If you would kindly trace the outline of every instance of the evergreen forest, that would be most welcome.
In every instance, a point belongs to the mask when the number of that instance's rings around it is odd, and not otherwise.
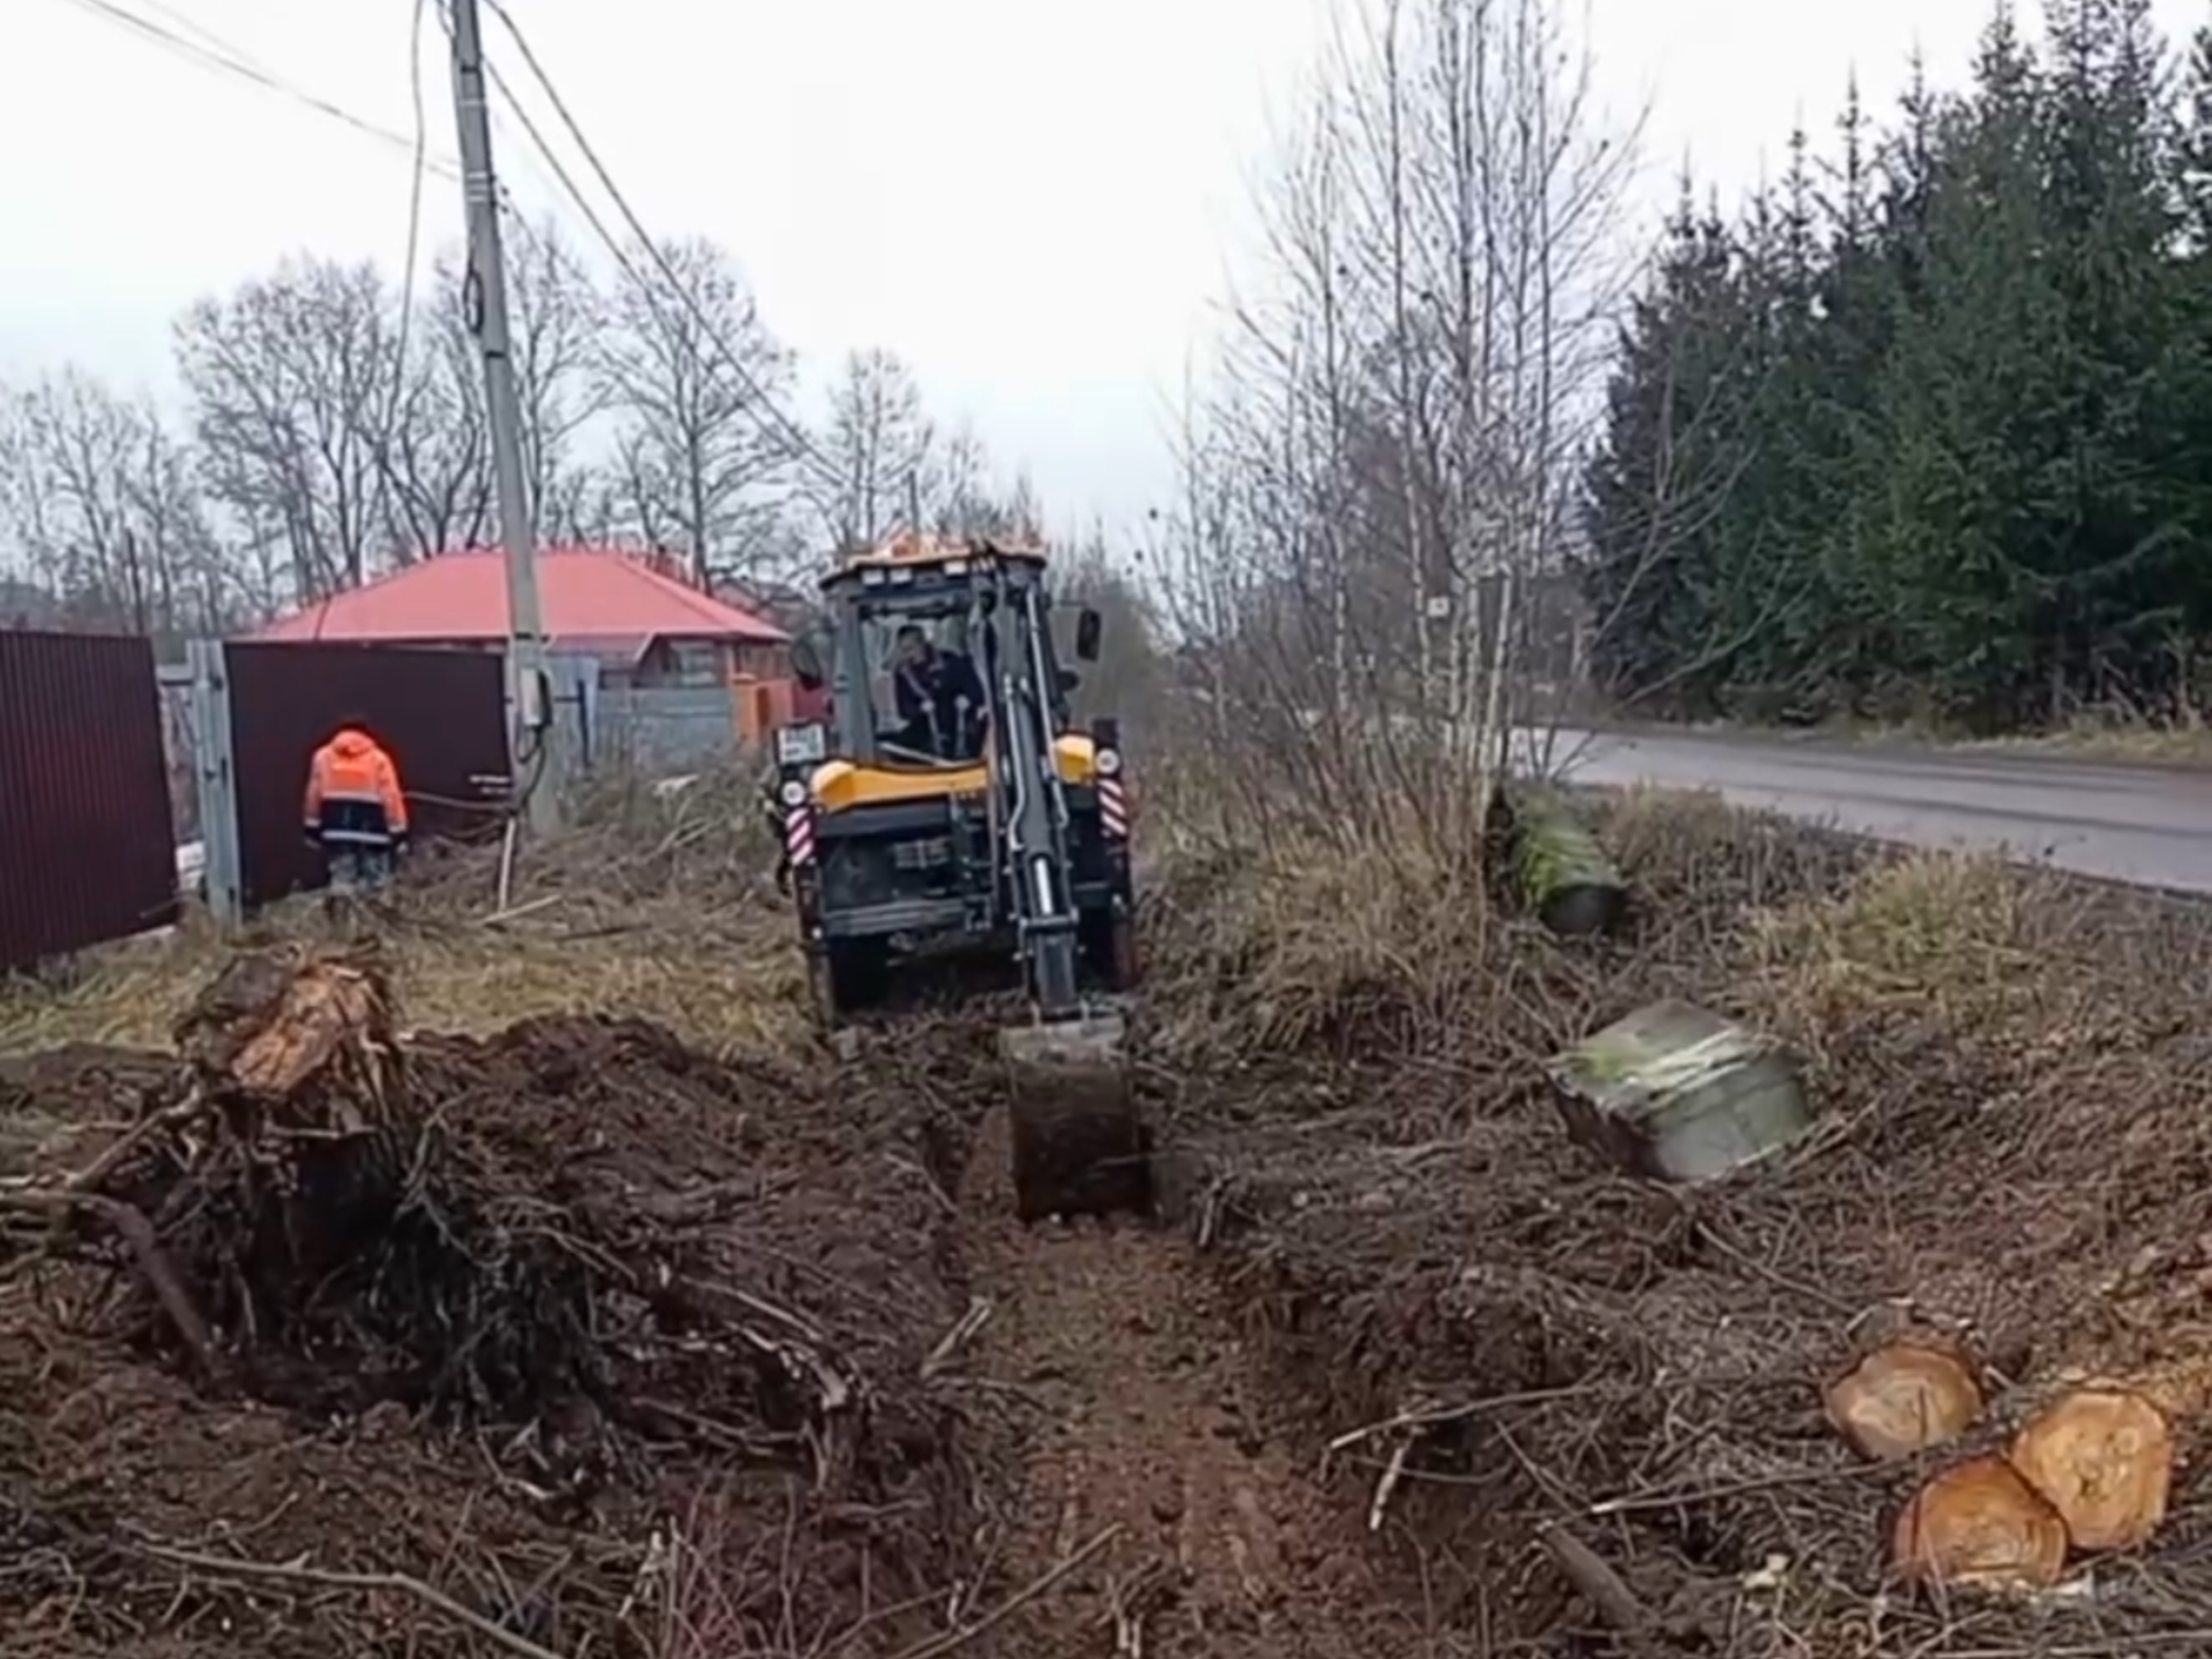
[[[1691,179],[1625,323],[1619,364],[1585,474],[1579,577],[1595,622],[1592,667],[1609,698],[1644,715],[1794,723],[1832,720],[1916,720],[1985,732],[2042,727],[2094,708],[2162,720],[2196,716],[2212,656],[2212,25],[2185,43],[2161,39],[2142,0],[2051,0],[2037,39],[2008,7],[1990,19],[1963,86],[1946,90],[1917,63],[1897,108],[1869,111],[1851,89],[1829,135],[1794,134],[1779,178],[1730,215]]]

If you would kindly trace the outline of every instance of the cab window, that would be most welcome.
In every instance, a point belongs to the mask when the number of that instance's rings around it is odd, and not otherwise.
[[[869,668],[871,708],[878,741],[897,742],[904,728],[898,712],[895,682],[899,666],[899,635],[911,628],[920,628],[925,639],[939,652],[967,653],[968,620],[964,611],[944,615],[885,608],[866,614],[862,620],[863,654]]]

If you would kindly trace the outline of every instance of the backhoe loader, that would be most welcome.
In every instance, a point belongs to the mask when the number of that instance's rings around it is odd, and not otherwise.
[[[1029,1018],[999,1034],[1010,1078],[1015,1194],[1022,1219],[1150,1209],[1147,1135],[1129,1085],[1121,994],[1135,981],[1128,795],[1117,721],[1105,717],[1077,732],[1068,714],[1079,673],[1060,665],[1053,636],[1046,555],[1036,546],[904,535],[845,561],[821,580],[824,634],[793,647],[793,672],[803,689],[830,691],[828,719],[788,725],[776,733],[775,803],[789,887],[800,921],[817,1017],[830,1030],[895,1002],[956,957],[1018,969]],[[1075,619],[1074,656],[1097,659],[1102,619],[1086,608]]]

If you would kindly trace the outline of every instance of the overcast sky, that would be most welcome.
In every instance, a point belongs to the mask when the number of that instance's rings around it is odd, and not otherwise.
[[[1224,282],[1249,178],[1321,33],[1319,0],[511,0],[547,69],[641,216],[657,233],[710,234],[738,256],[772,325],[817,368],[855,346],[885,345],[914,362],[939,410],[969,414],[1004,464],[1027,465],[1056,515],[1132,520],[1167,488],[1166,413]],[[128,385],[167,386],[167,322],[182,306],[297,251],[399,262],[408,217],[410,0],[0,0],[0,368],[15,374],[76,360]],[[1944,82],[1961,78],[1984,15],[1979,0],[1865,0],[1822,6],[1771,0],[1591,0],[1584,15],[1605,100],[1624,124],[1644,115],[1646,205],[1662,204],[1684,158],[1730,196],[1755,183],[1801,114],[1825,134],[1854,64],[1872,106],[1893,98],[1916,41]],[[147,41],[98,9],[104,3],[221,46],[389,135],[383,138]],[[426,87],[433,154],[453,155],[453,114],[442,33],[431,24]],[[511,124],[499,160],[519,199],[538,210],[560,199]],[[459,186],[429,180],[427,233],[442,242],[459,231]],[[2161,21],[2177,32],[2203,15],[2201,0],[2154,0]]]

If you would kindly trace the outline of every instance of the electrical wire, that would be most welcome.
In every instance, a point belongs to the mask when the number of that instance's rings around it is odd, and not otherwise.
[[[508,33],[529,71],[641,249],[654,264],[667,287],[723,359],[724,366],[751,401],[746,413],[787,445],[793,458],[811,465],[824,481],[842,483],[841,471],[760,385],[643,225],[538,58],[522,30],[501,0],[482,0]],[[493,77],[536,146],[627,274],[635,275],[617,239],[610,235],[508,90]],[[650,296],[651,286],[640,286]]]
[[[251,55],[239,49],[180,9],[161,0],[137,0],[140,8],[164,18],[188,35],[193,36],[218,53],[233,58],[253,68],[266,70],[266,67]]]
[[[486,3],[510,35],[528,69],[630,232],[662,279],[658,284],[649,281],[495,66],[486,62],[486,75],[562,194],[567,196],[623,273],[649,300],[664,285],[700,331],[749,400],[745,412],[827,481],[842,483],[841,471],[751,374],[716,321],[702,307],[642,223],[507,8],[498,0]],[[163,0],[138,0],[172,21],[164,24],[116,0],[66,0],[68,3],[198,66],[240,79],[407,153],[413,168],[409,216],[409,252],[403,287],[402,338],[410,326],[415,264],[418,262],[422,181],[428,173],[459,183],[464,177],[459,162],[429,152],[424,106],[419,27],[426,0],[416,0],[417,31],[410,52],[414,131],[405,134],[362,117],[296,84]],[[517,213],[512,222],[526,238],[529,228]],[[440,0],[441,20],[451,28],[445,0]],[[501,202],[512,210],[513,199],[502,186]]]
[[[389,454],[391,435],[396,431],[403,392],[409,381],[409,359],[422,223],[424,186],[428,167],[428,122],[423,73],[423,40],[429,0],[414,0],[410,40],[410,80],[412,140],[411,171],[393,360],[377,441],[379,454],[375,507],[378,519],[387,522],[394,478]],[[141,4],[160,4],[161,0],[141,0]]]
[[[487,82],[508,106],[505,112],[514,119],[556,185],[580,211],[595,236],[605,245],[620,271],[649,295],[652,285],[637,269],[617,239],[605,222],[496,68],[487,59],[482,65]],[[450,37],[453,28],[449,0],[440,0],[441,18]],[[514,222],[526,232],[528,228],[517,217]]]
[[[201,67],[233,76],[290,100],[319,114],[338,122],[361,134],[412,154],[418,144],[415,138],[360,116],[271,70],[160,0],[144,0],[175,21],[175,27],[142,15],[117,0],[65,0],[88,15],[133,33],[150,44]],[[457,182],[462,178],[459,164],[445,157],[428,155],[426,147],[423,161],[426,169]]]
[[[404,366],[406,359],[413,314],[422,222],[424,186],[428,161],[428,128],[423,65],[423,40],[428,0],[415,0],[410,40],[410,83],[413,142],[412,164],[397,337],[398,361]],[[395,374],[390,415],[396,416],[400,375]]]

